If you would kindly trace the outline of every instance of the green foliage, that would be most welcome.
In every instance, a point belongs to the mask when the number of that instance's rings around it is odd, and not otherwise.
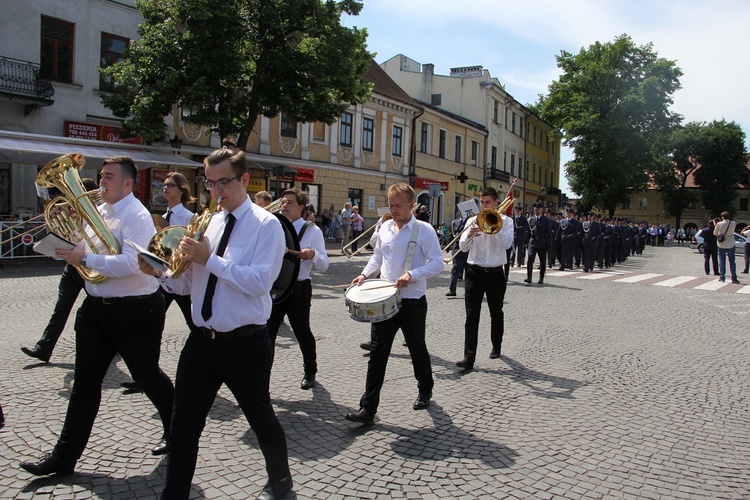
[[[223,137],[239,134],[238,146],[244,149],[258,115],[273,117],[281,112],[300,122],[321,121],[332,124],[349,105],[363,103],[370,96],[371,87],[362,78],[373,56],[366,49],[367,30],[343,27],[339,22],[343,13],[357,15],[363,3],[351,0],[139,0],[137,5],[144,18],[139,30],[141,38],[133,41],[124,61],[100,71],[111,76],[126,89],[123,93],[102,95],[103,102],[116,116],[125,118],[124,127],[149,142],[164,140],[166,127],[163,118],[172,112],[172,105],[179,103],[192,109],[190,122],[211,127]]]
[[[680,88],[679,78],[683,74],[674,62],[659,57],[650,44],[639,47],[625,34],[610,43],[597,42],[575,55],[563,50],[557,58],[558,67],[563,71],[560,78],[549,86],[548,96],[540,96],[538,107],[544,120],[563,131],[564,144],[571,147],[575,158],[566,165],[570,187],[581,196],[581,206],[596,206],[608,210],[611,216],[618,205],[626,204],[631,193],[645,190],[649,180],[649,173],[662,158],[666,139],[672,127],[679,123],[681,116],[671,113],[672,94]]]
[[[722,211],[728,211],[734,215],[735,209],[733,202],[737,195],[736,189],[741,179],[742,174],[746,172],[748,159],[745,144],[746,137],[744,132],[737,123],[720,120],[702,126],[698,144],[695,149],[695,160],[700,167],[695,172],[694,178],[697,185],[703,189],[702,198],[703,204],[710,212],[711,216],[719,216]]]

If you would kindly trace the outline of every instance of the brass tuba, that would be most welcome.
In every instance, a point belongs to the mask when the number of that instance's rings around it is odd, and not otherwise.
[[[189,266],[190,262],[183,259],[178,247],[183,237],[187,237],[200,241],[208,226],[212,217],[220,208],[221,197],[217,198],[212,198],[208,207],[201,214],[194,214],[187,226],[169,226],[157,232],[150,241],[147,250],[169,263],[169,267],[172,277],[177,277],[183,273],[185,269]]]
[[[82,154],[66,154],[56,158],[44,166],[37,175],[36,182],[40,187],[55,187],[63,194],[49,202],[45,209],[45,220],[51,231],[73,242],[85,240],[93,253],[99,253],[96,243],[86,232],[82,224],[84,220],[110,255],[120,254],[121,250],[120,244],[107,226],[96,205],[97,201],[96,196],[100,194],[99,190],[89,192],[85,190],[80,178],[79,171],[86,161]],[[74,266],[83,279],[93,284],[100,284],[109,278],[82,265]]]

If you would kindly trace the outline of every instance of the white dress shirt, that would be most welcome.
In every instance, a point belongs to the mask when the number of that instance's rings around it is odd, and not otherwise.
[[[169,226],[187,226],[194,214],[189,210],[182,204],[180,203],[167,211],[171,210],[172,212],[169,222]],[[162,216],[166,221],[167,217],[167,212]]]
[[[430,224],[418,220],[412,215],[410,221],[402,226],[399,230],[392,219],[384,222],[378,232],[378,236],[375,242],[373,254],[362,272],[364,276],[369,276],[380,269],[382,278],[394,282],[407,271],[412,275],[412,282],[406,287],[400,289],[401,297],[409,299],[419,299],[426,293],[426,279],[440,273],[444,267],[442,252],[435,230]],[[404,269],[406,262],[408,248],[414,223],[419,226],[411,269]]]
[[[280,272],[286,247],[286,241],[282,227],[276,216],[252,203],[249,197],[231,214],[237,219],[222,258],[213,253],[205,265],[191,264],[180,277],[163,280],[168,291],[178,294],[185,294],[190,291],[192,303],[192,318],[195,326],[211,328],[223,333],[247,325],[264,325],[270,316],[272,307],[271,289]],[[213,252],[215,252],[225,228],[227,211],[220,211],[213,216],[204,236]],[[212,304],[213,316],[207,320],[202,318],[201,311],[208,278],[213,272],[218,278]]]
[[[130,240],[145,248],[156,232],[151,214],[132,193],[114,204],[104,204],[98,208],[107,225],[121,246],[121,254],[111,255],[98,238],[94,238],[99,254],[86,253],[86,266],[110,278],[101,284],[85,283],[87,294],[97,297],[118,297],[148,295],[154,293],[159,285],[157,279],[140,272],[136,251],[124,241]],[[91,228],[87,227],[86,231],[90,235],[94,234]]]
[[[317,225],[313,223],[306,229],[300,242],[300,249],[309,248],[314,250],[315,254],[312,259],[300,261],[300,267],[297,281],[302,281],[310,278],[310,274],[312,269],[319,272],[325,272],[329,266],[329,258],[326,251],[324,238],[321,230]],[[298,235],[302,228],[306,222],[304,219],[300,218],[292,223]]]
[[[505,215],[499,215],[504,223],[500,232],[493,234],[487,234],[479,231],[463,250],[469,252],[467,259],[468,264],[491,268],[501,266],[507,264],[507,254],[506,250],[512,246],[514,233],[514,221]],[[462,232],[458,245],[463,246],[469,238],[469,230]],[[468,228],[476,224],[476,216],[467,220],[465,227]]]

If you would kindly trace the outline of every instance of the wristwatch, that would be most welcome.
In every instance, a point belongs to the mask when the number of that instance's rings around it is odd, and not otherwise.
[[[81,257],[80,265],[86,267],[86,258],[87,254],[84,254],[82,258]]]

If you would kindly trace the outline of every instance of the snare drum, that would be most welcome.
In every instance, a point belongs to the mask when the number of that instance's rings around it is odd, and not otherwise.
[[[373,323],[384,321],[396,315],[400,308],[400,294],[392,282],[382,279],[369,279],[363,281],[361,285],[354,285],[348,288],[345,293],[345,301],[350,317],[356,321]]]

